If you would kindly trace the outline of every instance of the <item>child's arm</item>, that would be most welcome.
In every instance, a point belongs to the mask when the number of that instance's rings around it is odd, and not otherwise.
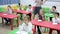
[[[52,22],[55,23],[54,17],[53,19],[52,17]]]
[[[23,27],[21,25],[18,27],[19,31],[23,31]]]
[[[28,32],[32,32],[32,24],[30,22],[28,29],[27,33]]]
[[[20,30],[18,31],[23,31],[24,24],[20,25],[19,25],[18,29]]]
[[[45,21],[45,17],[43,16],[42,15],[42,20]]]

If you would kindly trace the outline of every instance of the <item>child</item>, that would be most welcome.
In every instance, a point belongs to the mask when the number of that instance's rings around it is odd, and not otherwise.
[[[31,5],[29,5],[26,11],[28,12],[32,12],[32,8]]]
[[[31,24],[29,16],[25,16],[24,19],[23,23],[19,26],[19,31],[21,31],[19,32],[24,31],[28,33],[31,33],[32,34],[32,24]],[[21,34],[22,34],[22,33],[21,32]]]
[[[39,14],[39,20],[46,20],[44,18],[44,14],[42,9],[40,9]],[[38,32],[38,34],[42,34],[41,33],[39,26],[37,26]]]
[[[51,11],[50,9],[50,13],[54,14],[56,11],[57,13],[56,6],[52,6]],[[52,21],[52,18],[54,17],[50,17],[50,21]]]
[[[52,20],[53,23],[60,23],[59,14],[60,13],[55,13],[55,15],[53,19]]]
[[[52,13],[53,13],[57,12],[56,7],[57,6],[52,6],[51,10],[49,11]]]
[[[36,14],[34,15],[34,19],[38,20],[40,18],[38,16],[40,15]]]
[[[8,10],[3,13],[12,14],[12,9],[10,5],[8,5]],[[7,23],[11,20],[10,19],[6,18],[4,18],[6,22],[5,24],[9,24]]]

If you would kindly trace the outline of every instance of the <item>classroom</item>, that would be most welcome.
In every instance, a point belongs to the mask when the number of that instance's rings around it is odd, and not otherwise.
[[[60,3],[59,5],[60,1],[60,0],[0,0],[0,31],[1,29],[0,34],[60,34]]]

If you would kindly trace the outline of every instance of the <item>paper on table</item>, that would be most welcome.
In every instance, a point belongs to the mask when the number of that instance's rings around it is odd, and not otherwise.
[[[53,23],[51,24],[57,25],[59,23]]]
[[[41,21],[43,20],[39,20],[37,21]]]
[[[6,15],[8,14],[4,14],[2,15]]]
[[[16,34],[29,34],[27,32],[23,31],[17,31]]]

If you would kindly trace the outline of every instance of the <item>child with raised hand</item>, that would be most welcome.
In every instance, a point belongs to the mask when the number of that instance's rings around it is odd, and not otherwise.
[[[19,24],[19,32],[23,31],[28,33],[29,34],[29,33],[32,34],[32,24],[31,24],[29,16],[25,16],[23,20],[23,22],[20,26]],[[22,33],[21,32],[21,34],[22,34]]]

